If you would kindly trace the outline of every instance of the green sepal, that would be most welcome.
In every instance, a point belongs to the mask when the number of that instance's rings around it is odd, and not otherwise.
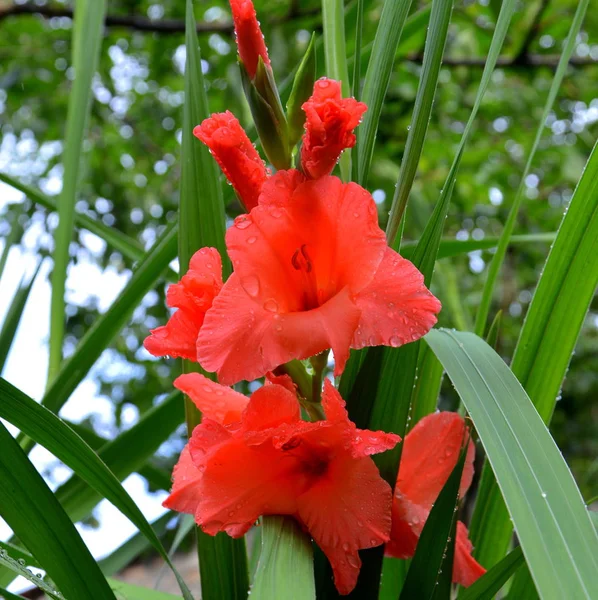
[[[241,62],[241,75],[244,90],[260,140],[265,153],[269,160],[276,169],[289,169],[291,165],[291,157],[288,142],[288,135],[286,119],[274,80],[271,68],[265,65],[260,56],[255,76],[252,81]]]
[[[316,74],[315,32],[312,36],[304,57],[299,66],[294,78],[292,90],[286,105],[286,112],[288,127],[289,148],[292,150],[303,134],[305,120],[306,116],[302,108],[303,103],[312,95]]]

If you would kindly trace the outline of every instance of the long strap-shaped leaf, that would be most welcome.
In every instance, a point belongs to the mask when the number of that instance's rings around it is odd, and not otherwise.
[[[179,259],[182,274],[186,272],[190,259],[194,252],[203,246],[217,247],[222,257],[224,276],[231,272],[224,244],[225,218],[221,187],[214,161],[206,147],[192,135],[192,130],[209,115],[208,103],[203,76],[192,1],[186,0],[186,30],[185,39],[187,54],[185,74],[185,101],[183,114],[182,164],[179,216]],[[202,594],[203,600],[219,600],[225,598],[232,600],[246,599],[249,584],[244,539],[232,539],[222,532],[215,537],[206,535],[198,527],[197,535]],[[186,399],[185,405],[189,436],[201,418],[201,414],[190,400]],[[198,364],[183,360],[183,372],[199,370]]]
[[[398,46],[412,0],[385,0],[379,22],[364,81],[362,100],[366,103],[368,109],[365,114],[362,122],[357,130],[357,140],[356,149],[358,170],[356,182],[364,186],[367,182],[383,101],[387,91]]]
[[[50,576],[62,593],[67,599],[114,600],[115,596],[76,529],[48,487],[4,425],[0,424],[0,514],[23,543],[32,553]]]
[[[452,0],[445,0],[441,2],[433,2],[428,31],[424,52],[423,64],[416,95],[411,123],[405,147],[404,156],[394,194],[386,233],[389,246],[398,247],[396,240],[401,220],[406,207],[409,195],[416,173],[424,143],[432,110],[432,106],[437,86],[442,57],[444,51],[453,3]]]
[[[135,270],[130,280],[108,311],[100,317],[82,339],[75,352],[63,365],[42,399],[42,404],[54,412],[58,412],[107,346],[126,323],[145,294],[150,290],[171,261],[176,257],[176,230],[171,227],[165,231]],[[31,440],[23,440],[22,445],[28,451],[34,446]]]
[[[494,289],[516,221],[520,206],[524,196],[526,188],[525,180],[529,172],[543,133],[545,129],[545,124],[551,110],[565,74],[570,58],[576,45],[578,35],[590,0],[581,0],[578,5],[553,79],[539,123],[534,140],[525,165],[518,188],[496,251],[490,263],[481,301],[477,311],[475,331],[481,337],[484,333]]]
[[[598,536],[592,525],[583,500],[570,471],[553,439],[518,380],[500,357],[484,341],[473,334],[448,330],[432,330],[425,338],[443,365],[474,423],[512,518],[528,565],[541,598],[591,598],[598,587]]]
[[[560,227],[526,317],[516,348],[512,363],[513,371],[528,393],[545,423],[549,423],[573,351],[586,314],[598,283],[598,146],[595,146]],[[477,557],[490,566],[502,557],[507,549],[511,531],[507,515],[491,475],[484,473],[479,496],[485,500],[474,512],[472,532],[477,548]],[[489,527],[493,532],[490,536],[486,531]]]
[[[122,486],[117,478],[95,452],[63,421],[49,410],[40,405],[3,379],[0,379],[0,416],[16,426],[34,440],[42,445],[68,466],[98,492],[112,503],[139,528],[170,566],[176,576],[185,598],[192,600],[192,596],[184,582],[172,564],[164,548],[153,530],[133,500]]]
[[[91,84],[99,59],[106,4],[104,0],[78,0],[76,6],[72,56],[75,78],[69,98],[63,159],[64,173],[62,190],[58,207],[59,223],[55,234],[54,265],[51,279],[52,287],[49,346],[49,372],[48,381],[51,382],[59,370],[62,359],[62,348],[64,336],[65,314],[65,302],[64,298],[66,278],[69,261],[69,248],[73,235],[76,196],[84,135],[90,110],[91,98]]]

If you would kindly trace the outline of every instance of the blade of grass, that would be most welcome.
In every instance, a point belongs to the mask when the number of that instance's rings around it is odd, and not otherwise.
[[[361,97],[361,53],[363,28],[364,0],[357,0],[357,13],[355,39],[355,43],[353,63],[353,68],[352,85],[351,89],[353,97],[358,101]],[[357,162],[355,158],[353,166],[354,170]]]
[[[511,368],[529,395],[545,423],[549,422],[578,337],[598,282],[598,161],[598,144],[594,148],[562,222],[526,316],[516,347]],[[471,529],[477,556],[487,567],[495,564],[507,551],[511,530],[507,512],[501,501],[498,488],[489,475],[484,477],[480,493],[493,508],[489,510],[482,505],[474,510]]]
[[[0,542],[0,553],[13,559],[28,566],[31,566],[41,568],[39,563],[29,552],[9,542]]]
[[[425,416],[432,413],[436,410],[441,387],[444,370],[441,364],[426,344],[420,346],[420,355],[418,361],[417,377],[411,400],[411,404],[410,415],[407,426],[407,431],[409,431]]]
[[[496,247],[499,241],[499,237],[488,237],[481,240],[467,240],[441,239],[438,249],[437,260],[461,255],[478,250],[488,250]],[[517,235],[512,236],[509,241],[509,245],[513,245],[537,243],[552,243],[556,236],[556,232],[550,232],[548,233],[541,233]],[[407,259],[412,260],[417,242],[401,242],[401,255]]]
[[[225,219],[222,192],[215,163],[207,148],[192,136],[193,128],[209,115],[209,110],[202,70],[192,2],[187,0],[185,38],[187,61],[185,72],[185,100],[183,111],[182,165],[179,216],[179,258],[181,274],[186,273],[192,254],[203,246],[212,246],[219,250],[223,260],[223,276],[227,276],[231,272],[224,241]],[[203,600],[245,600],[249,584],[246,552],[244,539],[232,539],[223,532],[212,538],[196,527],[202,596]],[[189,436],[201,419],[201,415],[190,399],[185,400],[186,417]],[[183,372],[200,370],[199,365],[183,360]]]
[[[262,548],[250,596],[263,600],[316,600],[313,571],[313,551],[309,537],[303,532],[293,517],[277,516],[263,517],[262,530]]]
[[[393,247],[398,246],[396,239],[402,217],[406,207],[410,191],[414,180],[421,155],[430,119],[444,51],[453,4],[452,0],[437,0],[432,3],[428,32],[425,45],[423,62],[410,125],[398,179],[393,198],[386,232],[389,245]]]
[[[366,72],[363,88],[363,101],[369,106],[357,131],[356,151],[358,167],[355,181],[361,185],[366,187],[383,101],[387,91],[398,46],[411,4],[413,0],[385,0],[377,29]]]
[[[527,188],[525,183],[546,126],[546,122],[550,113],[564,77],[571,56],[576,46],[577,38],[590,0],[581,0],[578,5],[554,76],[548,94],[531,149],[528,156],[517,190],[495,253],[492,258],[488,270],[481,301],[477,311],[475,331],[480,336],[484,335],[485,330],[496,281],[504,259],[511,235],[515,226],[518,213]]]
[[[21,239],[23,234],[23,228],[19,221],[17,216],[15,215],[9,234],[4,239],[4,245],[2,253],[0,257],[0,280],[8,258],[8,255],[12,247],[18,243]]]
[[[30,278],[27,284],[21,283],[14,297],[7,313],[0,332],[0,376],[2,373],[7,359],[14,340],[15,335],[32,288],[42,263],[41,260],[37,266],[34,273]]]
[[[107,582],[76,529],[42,478],[4,425],[0,423],[0,503],[0,514],[18,537],[37,559],[66,598],[83,598],[91,600],[114,600],[114,596]]]
[[[77,227],[85,229],[98,236],[114,249],[120,252],[126,257],[136,261],[142,259],[145,253],[142,245],[134,239],[121,232],[115,228],[106,226],[105,224],[82,213],[74,212],[74,222]],[[37,189],[22,183],[16,179],[6,174],[0,172],[0,180],[25,194],[29,199],[52,212],[58,212],[58,203],[52,198],[45,195]]]
[[[72,62],[75,74],[73,86],[69,97],[63,158],[64,173],[58,211],[59,220],[54,239],[53,267],[51,278],[52,289],[50,323],[48,383],[51,383],[58,372],[62,361],[62,348],[64,337],[65,315],[65,288],[69,259],[69,249],[73,236],[75,206],[84,136],[91,106],[91,83],[99,61],[106,5],[105,0],[81,0],[77,3],[74,20]]]
[[[592,598],[592,590],[598,589],[598,536],[593,528],[583,500],[567,464],[525,391],[513,373],[494,350],[474,334],[449,330],[432,330],[425,338],[441,362],[460,396],[477,430],[511,516],[528,565],[540,595],[545,598]]]
[[[23,577],[31,583],[37,588],[43,591],[50,598],[57,600],[64,600],[63,596],[43,579],[33,574],[25,565],[29,563],[24,563],[14,559],[9,553],[0,552],[0,565],[8,571],[11,575],[11,580],[19,576]],[[20,595],[16,598],[22,598]],[[10,599],[11,595],[6,598]]]
[[[144,259],[137,267],[128,283],[108,311],[99,317],[84,336],[73,355],[65,362],[42,399],[42,404],[54,412],[58,412],[114,337],[127,322],[145,294],[150,290],[171,261],[176,257],[176,230],[171,226],[159,238]],[[23,448],[29,451],[34,445],[31,440],[21,440]]]
[[[348,70],[345,37],[345,20],[343,0],[322,0],[323,33],[326,75],[331,78],[341,82],[343,98],[350,95],[351,87]],[[351,152],[348,148],[342,153],[339,163],[342,181],[349,181],[351,174]]]
[[[97,491],[99,495],[95,501],[106,498],[126,516],[150,541],[167,563],[175,575],[186,600],[193,600],[190,592],[175,568],[161,542],[133,500],[122,486],[115,475],[92,449],[56,415],[33,400],[4,380],[0,378],[0,416],[16,426],[33,440],[42,445]],[[169,402],[167,411],[159,410],[159,406],[149,411],[160,418],[149,420],[146,416],[145,425],[149,421],[151,426],[143,439],[144,443],[151,432],[152,435],[157,425],[174,413]],[[119,445],[119,452],[121,456],[131,451],[131,437],[130,430],[117,438],[113,445]],[[87,509],[79,496],[71,513]],[[68,510],[68,501],[62,493],[63,499],[61,503],[64,510]],[[173,393],[172,397],[179,401],[181,393]],[[154,451],[165,437],[160,435],[159,443],[154,444]],[[175,418],[174,422],[180,422],[180,418]],[[71,515],[77,521],[77,516]]]
[[[469,587],[461,591],[457,600],[492,600],[504,585],[518,570],[524,563],[523,554],[520,547],[518,546],[474,583]]]
[[[0,588],[0,597],[4,600],[23,600],[23,596],[17,595],[16,595],[1,587]]]

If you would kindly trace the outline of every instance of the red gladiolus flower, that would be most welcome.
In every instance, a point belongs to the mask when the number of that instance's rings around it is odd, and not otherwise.
[[[270,65],[268,54],[263,35],[261,31],[252,0],[230,0],[239,55],[247,72],[252,80],[255,75],[260,55],[265,65]]]
[[[457,413],[442,412],[429,415],[421,420],[405,438],[393,503],[391,540],[386,546],[386,555],[398,558],[408,558],[413,556],[421,533],[432,506],[457,463],[465,436],[465,422]],[[464,586],[469,586],[485,573],[485,569],[471,556],[472,545],[468,538],[468,531],[462,522],[458,522],[453,570],[453,581]],[[466,493],[471,483],[473,475],[474,445],[469,441],[459,493],[461,497]]]
[[[169,307],[178,309],[172,316],[166,325],[152,330],[144,342],[144,346],[153,356],[165,356],[180,357],[196,361],[196,347],[198,334],[204,320],[205,313],[211,306],[214,298],[222,288],[222,273],[221,258],[217,250],[213,248],[202,248],[193,255],[187,272],[177,284],[173,284],[168,288],[166,302]]]
[[[313,94],[302,106],[306,116],[305,131],[301,155],[303,171],[310,177],[314,179],[330,174],[344,149],[353,147],[356,140],[353,131],[360,121],[363,114],[368,108],[365,104],[357,101],[353,98],[341,98],[341,83],[327,78],[323,78],[315,82]]]
[[[252,380],[293,359],[304,359],[332,347],[335,358],[335,375],[341,375],[351,348],[379,345],[399,346],[422,337],[435,323],[440,304],[424,285],[422,276],[413,265],[387,246],[384,234],[378,226],[376,207],[370,193],[354,183],[344,184],[336,177],[328,176],[311,181],[296,171],[280,171],[265,183],[257,206],[249,214],[238,217],[226,235],[227,248],[235,269],[208,312],[198,338],[197,358],[206,371],[217,371],[221,382],[228,385],[243,379]]]
[[[164,503],[167,508],[192,514],[205,532],[211,535],[224,531],[235,538],[245,534],[261,515],[292,515],[306,529],[327,556],[333,569],[337,589],[343,594],[349,593],[355,585],[361,565],[358,550],[378,546],[389,539],[392,494],[389,486],[381,477],[370,455],[382,452],[394,447],[400,438],[393,434],[360,430],[348,419],[343,400],[327,379],[325,383],[322,403],[328,420],[314,423],[301,421],[297,397],[284,386],[269,384],[257,390],[249,399],[198,374],[188,374],[178,378],[175,384],[189,395],[204,414],[203,422],[197,426],[174,471],[172,493]]]
[[[227,111],[223,113],[217,113],[204,120],[201,125],[196,126],[193,131],[194,135],[207,145],[225,175],[235,190],[239,199],[249,212],[257,203],[262,186],[268,176],[264,163],[235,116],[231,112]]]

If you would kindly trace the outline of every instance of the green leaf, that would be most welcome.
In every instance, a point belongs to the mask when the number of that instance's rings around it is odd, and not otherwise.
[[[64,600],[62,595],[39,576],[32,573],[25,565],[30,564],[23,559],[19,559],[15,560],[14,556],[0,549],[0,565],[8,569],[13,575],[23,577],[29,581],[41,590],[45,592],[48,596],[57,600]],[[6,597],[0,595],[3,600],[9,600],[12,598],[23,598],[20,596],[5,595]],[[6,592],[0,588],[0,592]]]
[[[21,564],[41,568],[39,563],[29,552],[9,542],[0,542],[0,552],[5,557],[7,556],[15,560]]]
[[[173,570],[185,598],[192,600],[189,590],[171,562],[159,539],[133,500],[124,489],[115,475],[89,446],[59,418],[49,410],[40,405],[4,380],[0,378],[0,416],[16,426],[36,442],[42,445],[76,473],[131,520],[148,539]],[[129,431],[119,437],[113,444],[119,445],[120,455],[129,453],[131,444],[128,443],[132,437]],[[165,416],[162,409],[158,423],[162,421],[173,411],[169,410]],[[81,499],[78,495],[75,506],[79,511],[82,507]],[[148,436],[152,434],[156,424],[154,419],[151,430],[145,432]],[[172,396],[180,401],[181,394],[177,393]],[[67,509],[68,501],[62,501],[63,508]],[[152,410],[156,415],[158,406]],[[165,438],[161,434],[159,442]]]
[[[364,81],[362,99],[368,107],[361,124],[357,130],[357,137],[356,150],[358,165],[357,183],[366,186],[383,102],[389,83],[397,49],[412,0],[385,0],[379,22]]]
[[[349,97],[351,88],[348,70],[345,37],[345,20],[343,0],[322,0],[322,9],[323,31],[325,62],[325,69],[327,76],[342,83],[342,97]],[[340,169],[342,181],[349,181],[351,174],[351,157],[350,150],[346,149],[342,154],[340,160]]]
[[[288,125],[289,147],[292,150],[303,134],[306,116],[302,108],[303,103],[312,95],[316,73],[316,62],[315,35],[313,33],[305,54],[298,68],[293,81],[293,86],[288,100],[286,104],[286,116]]]
[[[23,600],[23,596],[13,594],[7,590],[1,587],[0,588],[0,597],[4,600]]]
[[[0,330],[0,374],[2,374],[9,353],[28,298],[42,262],[40,260],[34,273],[30,278],[28,284],[21,283],[6,314],[5,319]]]
[[[475,330],[481,337],[484,333],[495,286],[516,221],[520,206],[525,194],[527,187],[525,182],[546,126],[547,119],[552,109],[557,94],[562,82],[571,56],[577,43],[577,38],[590,0],[581,0],[578,5],[550,88],[538,126],[535,138],[528,156],[515,197],[505,224],[496,252],[493,256],[489,267],[481,301],[477,311]]]
[[[353,97],[358,101],[361,97],[362,90],[361,87],[361,56],[363,31],[364,9],[364,0],[357,0],[357,12],[355,38],[355,45],[353,61],[353,71],[351,88]],[[356,162],[354,160],[353,168],[355,169]],[[356,179],[354,175],[353,179]]]
[[[208,116],[209,111],[201,65],[201,57],[197,37],[192,1],[187,0],[185,38],[187,53],[187,67],[185,71],[185,99],[183,121],[182,166],[179,217],[180,228],[179,251],[180,273],[185,274],[192,254],[204,245],[217,248],[222,256],[224,278],[230,273],[230,264],[227,257],[224,240],[225,222],[223,201],[215,163],[206,147],[193,137],[192,128]],[[245,600],[249,583],[244,539],[233,539],[223,533],[212,538],[197,529],[200,572],[203,600]],[[202,417],[192,401],[185,399],[186,418],[189,436]],[[183,360],[183,372],[200,370],[199,365]]]
[[[106,5],[105,0],[78,0],[76,8],[74,22],[72,60],[75,74],[73,86],[69,98],[63,156],[64,175],[62,179],[62,190],[58,204],[59,223],[54,238],[53,268],[51,278],[52,289],[50,322],[48,383],[51,383],[58,372],[62,359],[65,319],[65,302],[64,298],[66,278],[69,261],[69,247],[73,237],[75,206],[84,136],[91,105],[91,83],[97,68],[100,53]]]
[[[459,594],[458,600],[491,600],[509,579],[524,563],[523,554],[520,547],[517,547],[495,565],[473,584]]]
[[[487,237],[481,240],[458,240],[445,238],[441,240],[438,248],[437,259],[447,258],[464,254],[478,250],[485,250],[494,248],[498,245],[499,237]],[[556,236],[556,232],[516,235],[510,237],[509,245],[518,244],[552,243]],[[401,243],[401,255],[407,259],[412,260],[417,242],[410,241]]]
[[[0,425],[0,510],[0,514],[18,537],[37,559],[66,598],[96,600],[114,600],[114,595],[97,565],[76,529],[42,478],[30,462],[23,451],[1,422]]]
[[[527,392],[545,423],[549,423],[580,331],[598,283],[598,166],[598,146],[595,146],[560,227],[526,316],[513,357],[511,368]],[[489,475],[484,477],[480,492],[494,508],[490,511],[482,506],[474,511],[472,523],[472,535],[478,558],[488,566],[495,564],[507,551],[511,530],[506,509],[502,504],[499,491]]]
[[[407,426],[407,431],[411,430],[423,417],[434,412],[437,406],[444,370],[441,364],[427,345],[423,344],[420,347],[420,351],[418,362],[417,376],[414,389],[411,398],[411,404],[410,417]]]
[[[263,600],[308,600],[316,598],[313,570],[313,551],[309,537],[303,532],[294,518],[282,516],[268,516],[262,518],[262,548],[253,585],[251,591],[251,596]]]
[[[143,247],[140,243],[113,227],[106,226],[105,224],[84,214],[74,212],[74,221],[76,226],[87,230],[101,238],[110,246],[132,260],[141,260],[145,253]],[[15,179],[6,174],[0,172],[0,180],[25,194],[29,199],[38,204],[53,212],[58,212],[58,203],[52,198],[43,194],[42,192]]]
[[[409,600],[414,598],[433,599],[450,598],[456,530],[459,488],[464,465],[466,452],[462,451],[458,460],[449,477],[433,505],[420,536],[409,570],[400,595],[400,600]]]
[[[180,597],[167,593],[127,583],[114,579],[108,579],[109,583],[116,596],[117,600],[180,600]]]
[[[147,291],[151,289],[171,261],[176,257],[177,231],[171,226],[159,238],[144,259],[137,267],[128,283],[108,311],[98,318],[82,339],[73,355],[66,360],[42,399],[42,404],[55,413],[62,407],[110,342],[127,322]],[[31,440],[23,440],[22,445],[28,452],[33,446]]]
[[[443,365],[474,423],[512,519],[528,565],[539,593],[544,598],[591,598],[592,590],[598,589],[598,537],[592,525],[580,493],[562,455],[519,381],[498,355],[482,340],[473,334],[446,330],[432,330],[425,338]]]
[[[410,191],[416,174],[424,143],[429,123],[445,46],[453,4],[452,0],[433,0],[428,31],[425,47],[422,67],[412,116],[397,184],[395,190],[386,231],[389,245],[395,247],[399,225],[406,207]]]

